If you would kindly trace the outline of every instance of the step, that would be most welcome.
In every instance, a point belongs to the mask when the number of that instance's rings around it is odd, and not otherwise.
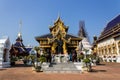
[[[58,70],[57,71],[53,70],[55,71],[44,71],[42,72],[49,73],[81,73],[81,71],[79,70],[68,71],[60,70],[62,71]]]
[[[44,68],[43,67],[43,72],[48,73],[81,73],[81,70],[76,67],[76,65],[80,65],[82,64],[69,63],[52,63],[48,66],[50,67]]]
[[[53,68],[47,68],[43,70],[52,70],[50,71],[59,70],[65,70],[66,71],[77,70],[76,68],[57,68],[51,67]]]
[[[51,64],[50,67],[74,67],[76,66],[72,63],[59,63],[55,64]]]

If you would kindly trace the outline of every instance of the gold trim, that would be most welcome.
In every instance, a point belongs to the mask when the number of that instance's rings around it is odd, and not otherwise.
[[[38,40],[47,40],[47,38],[37,38],[39,39],[35,39]]]
[[[39,46],[43,48],[46,47],[52,47],[50,46]]]
[[[118,41],[118,46],[120,46],[120,41]]]

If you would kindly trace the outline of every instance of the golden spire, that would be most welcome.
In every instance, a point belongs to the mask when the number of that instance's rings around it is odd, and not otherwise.
[[[61,19],[60,18],[60,13],[58,13],[58,17],[57,20]]]
[[[60,17],[60,14],[58,12],[58,16],[54,23],[58,22],[62,22],[63,24],[63,22]]]
[[[21,31],[22,25],[22,20],[20,20],[19,27],[18,37],[22,38],[20,37],[22,37]]]

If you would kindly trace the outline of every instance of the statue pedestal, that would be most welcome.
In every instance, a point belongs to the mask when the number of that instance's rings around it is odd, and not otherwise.
[[[55,57],[55,62],[58,63],[67,63],[69,59],[69,56],[66,54],[57,54],[59,55],[55,55],[54,59]]]
[[[10,67],[10,62],[8,61],[4,62],[3,59],[4,58],[0,56],[0,68],[5,68]],[[0,55],[1,55],[1,54],[0,53]]]
[[[120,62],[120,55],[118,55],[116,60],[119,64]]]

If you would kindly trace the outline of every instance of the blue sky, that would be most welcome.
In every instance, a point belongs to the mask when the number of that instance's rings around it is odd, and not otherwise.
[[[68,33],[73,33],[71,34],[77,35],[79,27],[79,22],[80,20],[84,20],[85,22],[85,28],[86,28],[90,38],[90,39],[92,43],[92,37],[95,35],[99,36],[101,32],[108,22],[120,13],[120,0],[0,0],[0,36],[9,36],[11,43],[14,43],[18,33],[19,29],[19,23],[21,19],[23,24],[22,27],[22,31],[23,41],[25,45],[27,45],[29,44],[33,46],[38,46],[39,44],[35,40],[34,36],[39,36],[44,34],[49,33],[49,26],[53,25],[53,22],[57,19],[58,15],[58,13],[63,21],[64,21],[65,25],[68,25],[69,27]]]

